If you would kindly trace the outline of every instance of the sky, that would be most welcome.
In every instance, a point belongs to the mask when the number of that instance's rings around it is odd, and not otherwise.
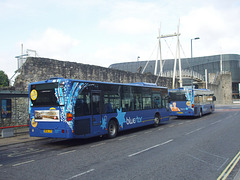
[[[137,61],[139,56],[139,61],[151,60],[159,58],[158,45],[158,41],[157,36],[162,35],[173,34],[178,31],[179,26],[181,49],[180,53],[182,58],[186,58],[191,57],[191,39],[198,37],[201,39],[192,40],[193,57],[217,55],[218,54],[240,54],[240,25],[239,21],[240,13],[240,0],[209,0],[207,1],[197,0],[100,0],[22,0],[0,0],[0,70],[3,70],[10,79],[17,69],[17,56],[21,55],[21,44],[23,44],[23,53],[26,54],[27,49],[36,51],[38,57],[50,58],[54,59],[107,67],[114,63]],[[162,59],[173,59],[176,53],[176,37],[161,39],[162,53]],[[31,50],[29,52],[30,57],[35,55]]]

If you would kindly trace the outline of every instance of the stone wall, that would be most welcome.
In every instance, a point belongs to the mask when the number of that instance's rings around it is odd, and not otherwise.
[[[2,113],[4,113],[0,115],[0,127],[13,126],[22,125],[26,125],[29,123],[28,106],[29,100],[27,95],[25,91],[24,94],[18,93],[20,92],[15,91],[15,89],[11,87],[12,88],[4,89],[0,88],[0,103],[2,107],[2,100],[4,101],[8,100],[7,101],[11,100],[11,103],[7,105],[7,111],[4,111],[3,109]],[[5,113],[7,112],[7,116]]]
[[[29,57],[23,65],[19,76],[16,78],[14,86],[19,90],[27,91],[29,83],[48,79],[54,77],[60,77],[74,79],[89,80],[110,82],[123,83],[146,82],[151,83],[155,83],[157,76],[146,74],[133,73],[120,70],[113,69],[96,66],[83,64],[79,63],[55,60],[51,59],[41,58]],[[172,86],[172,78],[160,77],[157,83],[157,85],[161,86],[165,86],[171,88]]]
[[[208,84],[208,89],[213,90],[215,95],[217,100],[216,99],[216,104],[232,104],[232,77],[231,72],[226,72],[218,74],[218,75],[216,79],[214,83]],[[203,84],[199,84],[199,88],[206,88],[206,84],[204,82]]]

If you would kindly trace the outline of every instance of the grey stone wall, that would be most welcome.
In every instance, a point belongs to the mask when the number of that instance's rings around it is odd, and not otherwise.
[[[223,72],[225,73],[220,74],[222,73],[218,74],[218,75],[214,83],[210,84],[208,84],[208,89],[213,90],[217,100],[216,99],[216,104],[232,104],[232,76],[231,72]],[[200,84],[199,83],[199,88],[206,88],[206,84],[204,83]]]
[[[120,70],[113,69],[90,65],[72,62],[55,60],[51,59],[43,58],[28,57],[21,69],[20,75],[16,78],[14,86],[15,86],[17,90],[22,90],[27,91],[29,83],[48,79],[54,77],[60,77],[74,79],[89,80],[110,82],[123,83],[146,82],[151,83],[155,83],[157,76],[146,74],[133,73]],[[172,86],[172,78],[160,77],[157,83],[157,85],[161,86],[165,86],[171,88]]]
[[[23,125],[27,125],[29,122],[28,108],[29,110],[28,105],[29,102],[28,97],[10,97],[12,98],[7,97],[5,98],[3,96],[0,100],[4,99],[11,99],[11,117],[3,118],[0,114],[0,127],[12,126]]]

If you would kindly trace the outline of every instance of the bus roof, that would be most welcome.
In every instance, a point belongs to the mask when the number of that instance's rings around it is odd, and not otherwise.
[[[199,89],[185,88],[179,88],[175,89],[171,89],[168,91],[172,92],[183,91],[188,91],[188,90],[192,91],[192,89],[195,93],[196,94],[214,94],[214,92],[208,89]]]
[[[201,91],[212,91],[208,89],[199,89],[185,88],[178,88],[176,89],[169,89],[169,91],[175,91],[188,90]]]
[[[143,82],[129,83],[122,83],[106,82],[97,81],[85,80],[70,79],[58,77],[54,77],[56,78],[51,78],[44,81],[33,82],[29,84],[31,85],[34,84],[39,84],[48,83],[59,82],[57,81],[61,80],[65,81],[68,80],[76,82],[94,83],[101,84],[107,84],[118,85],[133,86],[150,87],[167,89],[167,87],[161,86],[157,86],[156,84]]]

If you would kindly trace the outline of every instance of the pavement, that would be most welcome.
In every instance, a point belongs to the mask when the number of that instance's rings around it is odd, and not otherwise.
[[[20,143],[24,143],[26,142],[38,140],[43,139],[47,139],[43,137],[30,137],[29,135],[29,131],[28,127],[26,128],[16,128],[14,131],[14,136],[10,137],[2,138],[0,135],[0,146],[4,146],[16,144]],[[1,133],[1,129],[0,131]]]

